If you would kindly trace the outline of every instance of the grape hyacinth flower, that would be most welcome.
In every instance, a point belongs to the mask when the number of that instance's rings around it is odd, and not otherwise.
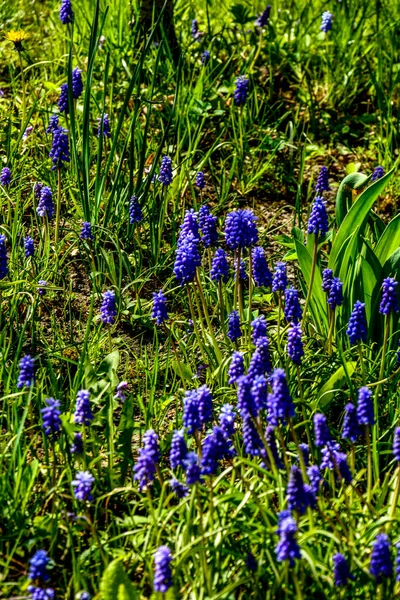
[[[332,26],[333,14],[328,11],[324,11],[322,15],[322,20],[320,28],[320,30],[326,33],[332,29]]]
[[[260,14],[255,23],[255,25],[261,28],[264,28],[267,24],[269,20],[270,16],[271,9],[271,5],[268,5],[262,13]]]
[[[176,257],[173,271],[179,284],[182,286],[193,281],[195,277],[197,267],[201,266],[201,259],[198,248],[198,241],[194,237],[192,233],[182,238],[177,247],[176,253]]]
[[[329,227],[328,222],[328,217],[324,200],[321,196],[317,196],[314,201],[312,207],[308,223],[308,234],[321,235],[325,235],[328,231]]]
[[[191,23],[191,29],[192,37],[196,39],[197,37],[199,32],[198,23],[197,19],[193,19]]]
[[[19,366],[20,370],[17,384],[17,388],[20,389],[33,386],[35,378],[34,377],[34,359],[29,355],[25,355],[20,359]]]
[[[303,459],[305,466],[308,466],[309,464],[310,453],[310,449],[307,443],[300,443],[299,446],[299,450],[301,451],[303,458]]]
[[[195,180],[195,184],[200,190],[204,189],[205,185],[205,177],[203,172],[201,171],[199,171],[196,176]]]
[[[107,113],[104,113],[102,116],[97,118],[98,124],[98,128],[97,137],[100,139],[101,135],[103,129],[103,137],[109,138],[111,137],[110,128],[110,122],[109,117]]]
[[[183,429],[178,431],[174,431],[171,442],[170,455],[170,465],[173,470],[180,466],[183,467],[183,462],[185,459],[188,451],[185,440]]]
[[[144,487],[148,487],[154,479],[154,476],[156,472],[156,466],[159,461],[160,457],[158,437],[154,430],[148,430],[143,437],[143,447],[140,449],[138,458],[134,466],[134,480],[139,482],[139,490],[142,491]]]
[[[372,397],[372,393],[368,387],[361,387],[358,392],[357,417],[359,425],[372,425],[375,423],[374,412]]]
[[[287,487],[287,494],[288,506],[290,511],[296,511],[300,514],[304,514],[308,507],[313,507],[315,504],[315,499],[310,487],[304,484],[301,471],[297,465],[293,465],[291,469],[289,480]]]
[[[202,449],[202,455],[200,463],[202,475],[214,475],[218,469],[219,462],[225,458],[227,459],[232,458],[235,454],[231,440],[226,435],[224,430],[219,426],[214,426],[212,432],[204,438]]]
[[[172,574],[171,569],[172,555],[170,549],[166,546],[159,546],[154,555],[154,591],[165,594],[172,585]]]
[[[228,372],[228,384],[232,385],[232,384],[236,383],[239,378],[244,375],[244,358],[242,352],[234,351],[232,355],[231,360],[230,366]]]
[[[65,112],[66,115],[70,114],[69,113],[68,92],[68,83],[65,83],[61,85],[60,91],[60,95],[57,103],[59,108],[60,112]],[[53,130],[53,133],[55,133],[55,130]]]
[[[24,239],[24,243],[25,255],[27,257],[34,256],[34,241],[30,236],[26,236]]]
[[[384,174],[384,170],[382,166],[377,166],[374,170],[374,171],[371,177],[371,181],[373,182],[383,177],[385,173]]]
[[[354,576],[351,574],[349,566],[346,559],[342,553],[336,553],[333,557],[333,564],[334,566],[333,570],[334,576],[334,582],[337,587],[347,586],[348,580],[354,580]]]
[[[285,290],[288,284],[286,266],[286,262],[277,262],[274,268],[274,273],[272,283],[272,292],[281,292]]]
[[[226,404],[222,406],[219,417],[219,424],[221,428],[225,433],[227,437],[232,437],[235,431],[235,426],[236,414],[233,406],[229,404]]]
[[[74,436],[73,442],[71,445],[71,454],[75,454],[79,455],[83,453],[83,442],[82,433],[78,432],[76,432]]]
[[[158,180],[163,184],[161,185],[167,186],[171,184],[173,179],[172,166],[172,159],[168,156],[164,155],[162,159],[161,164]]]
[[[8,266],[8,261],[6,245],[6,236],[4,235],[0,235],[0,280],[5,278],[7,275],[9,271]]]
[[[320,447],[324,446],[333,440],[327,423],[326,417],[321,413],[316,413],[313,418],[314,425],[315,441],[315,446]]]
[[[255,413],[258,414],[262,411],[267,409],[267,390],[268,386],[266,377],[263,375],[256,375],[252,381],[251,390],[252,401],[255,409]]]
[[[88,592],[84,591],[82,592],[81,592],[79,596],[79,600],[91,600],[90,594]]]
[[[315,190],[317,194],[321,193],[325,191],[330,191],[331,187],[330,189],[328,178],[328,168],[325,166],[321,166],[320,170],[315,188]]]
[[[11,181],[11,171],[8,167],[4,167],[2,170],[0,178],[1,185],[4,187],[6,187],[10,185]]]
[[[309,480],[310,484],[310,488],[315,497],[316,495],[317,497],[322,479],[319,467],[316,465],[312,465],[308,467],[307,472],[307,476]]]
[[[326,445],[321,449],[321,457],[322,457],[320,465],[320,469],[322,470],[326,469],[333,470],[337,464],[336,458],[338,453],[342,451],[339,444],[333,440],[332,441],[328,441]]]
[[[270,270],[265,256],[265,250],[261,247],[257,246],[252,249],[252,273],[254,281],[257,286],[261,286],[270,287],[272,284],[272,274]]]
[[[285,288],[285,298],[284,315],[288,323],[292,323],[296,324],[300,322],[302,317],[302,311],[299,300],[299,291],[291,287]]]
[[[46,436],[55,436],[59,433],[61,425],[61,421],[60,417],[61,413],[60,408],[60,401],[56,400],[53,398],[46,398],[45,402],[47,406],[42,409],[41,410],[43,424],[43,428]]]
[[[212,422],[212,412],[213,408],[212,403],[212,396],[208,387],[204,385],[194,390],[188,390],[185,394],[183,412],[183,424],[189,434],[193,434],[195,430],[200,430],[207,423]]]
[[[343,303],[343,295],[342,290],[343,284],[339,277],[334,277],[332,280],[329,292],[327,301],[329,306],[331,310],[335,310],[335,308]]]
[[[272,368],[271,358],[269,348],[269,341],[267,336],[262,336],[257,339],[256,344],[256,349],[252,355],[248,371],[248,376],[254,377],[257,375],[263,375],[271,372]]]
[[[304,354],[303,344],[301,339],[302,333],[300,324],[291,323],[288,334],[288,340],[287,349],[288,355],[292,362],[297,365],[300,365]]]
[[[81,95],[83,91],[82,72],[82,70],[77,67],[72,71],[72,91],[73,97],[74,99],[78,99]]]
[[[169,482],[170,485],[175,496],[180,499],[186,497],[188,494],[189,490],[188,486],[187,486],[175,478],[172,478]]]
[[[256,225],[257,218],[251,210],[245,209],[240,209],[240,210],[228,212],[225,222],[225,230],[226,244],[231,250],[248,247],[255,245],[258,241],[258,233]]]
[[[90,391],[82,389],[78,391],[76,401],[76,409],[74,415],[74,422],[82,425],[89,425],[94,418],[93,414],[91,410],[90,401]]]
[[[44,280],[39,280],[38,283],[38,292],[40,296],[45,296],[47,292],[46,287],[49,284]]]
[[[324,269],[322,276],[322,286],[321,286],[323,291],[328,294],[330,292],[331,286],[333,279],[333,272],[332,270],[327,268],[328,269]]]
[[[119,382],[116,388],[116,392],[113,399],[117,399],[121,401],[121,402],[125,402],[126,398],[126,394],[125,393],[128,387],[128,383],[126,381],[123,381]]]
[[[40,193],[40,197],[37,208],[37,212],[39,216],[43,217],[47,216],[49,220],[53,218],[55,211],[53,201],[53,194],[51,188],[47,186],[42,186]]]
[[[102,294],[103,300],[100,310],[100,315],[102,322],[110,325],[114,323],[117,315],[116,298],[114,290],[108,290]]]
[[[228,336],[231,341],[234,342],[242,336],[242,332],[240,326],[240,319],[238,311],[232,311],[228,317]]]
[[[71,483],[74,490],[74,495],[77,500],[84,501],[93,501],[92,489],[95,479],[92,474],[88,471],[80,471],[76,474],[76,478]]]
[[[379,309],[379,313],[386,315],[390,314],[392,312],[396,313],[399,312],[399,305],[398,296],[396,288],[398,286],[398,282],[393,278],[388,277],[383,280],[382,289],[383,290],[382,297]]]
[[[27,589],[30,594],[30,600],[53,600],[55,596],[55,591],[51,588],[46,588],[36,587],[32,585],[29,585]]]
[[[353,311],[349,319],[348,328],[346,332],[350,340],[350,344],[354,345],[355,344],[362,341],[365,342],[367,338],[367,325],[365,309],[365,304],[360,301],[356,301],[354,306]]]
[[[209,51],[207,50],[205,50],[202,54],[201,61],[202,59],[202,65],[205,66],[209,63],[211,56]]]
[[[46,551],[41,549],[36,552],[32,557],[29,562],[29,566],[28,579],[32,581],[38,580],[45,581],[49,580],[49,576],[47,573],[47,567],[50,560]]]
[[[393,455],[396,461],[400,463],[400,427],[396,427],[394,434],[393,445]]]
[[[201,469],[198,456],[195,452],[188,452],[184,462],[184,468],[186,475],[186,481],[188,485],[194,485],[202,480],[201,475]]]
[[[357,412],[356,408],[353,403],[348,403],[345,407],[345,411],[343,423],[342,438],[347,439],[354,443],[361,434],[359,423],[357,417]]]
[[[297,525],[294,519],[285,511],[285,517],[279,523],[278,535],[281,537],[275,549],[276,555],[279,562],[289,561],[289,565],[293,567],[295,563],[295,559],[300,559],[301,557],[300,550],[295,535],[298,529]]]
[[[60,20],[62,24],[67,25],[72,23],[74,19],[74,15],[71,4],[71,0],[61,0],[61,4],[59,16],[60,16]]]
[[[218,245],[217,218],[211,214],[208,205],[203,205],[199,211],[199,227],[202,234],[202,241],[205,248]]]
[[[129,211],[129,222],[133,225],[142,221],[143,217],[142,209],[135,195],[133,195],[130,200]]]
[[[380,583],[383,577],[391,577],[392,575],[393,567],[390,552],[390,543],[387,535],[383,533],[377,535],[373,545],[369,570],[371,574],[375,578],[378,583]]]
[[[248,276],[246,270],[246,265],[245,261],[241,258],[239,265],[239,280],[244,281],[248,281]],[[236,281],[237,265],[237,261],[236,259],[235,264],[234,281]]]
[[[338,452],[334,455],[335,465],[339,472],[340,476],[345,482],[350,483],[353,478],[347,459],[347,455],[342,452]]]
[[[50,118],[49,125],[47,129],[46,128],[46,133],[50,134],[51,133],[53,134],[55,130],[59,127],[59,117],[57,114],[53,114]],[[38,185],[42,185],[40,184],[35,184]]]
[[[244,105],[248,97],[249,89],[248,91],[249,83],[249,79],[245,76],[242,75],[236,78],[235,84],[234,99],[236,105],[240,106]]]
[[[276,427],[280,420],[284,425],[287,420],[295,416],[295,410],[292,398],[291,397],[287,383],[285,371],[283,369],[277,368],[273,372],[270,378],[270,384],[273,392],[268,397],[268,422]]]
[[[154,292],[153,296],[152,319],[156,320],[157,325],[161,325],[164,321],[168,320],[168,314],[166,305],[167,300],[161,289],[158,293]]]
[[[89,222],[84,221],[81,228],[80,237],[82,239],[86,239],[90,240],[94,239],[93,233],[92,232],[91,223]]]
[[[180,226],[181,231],[180,232],[178,240],[178,246],[183,243],[191,236],[194,243],[198,244],[200,241],[200,237],[198,217],[199,215],[193,209],[185,210],[185,214],[183,222]],[[204,212],[203,215],[204,218]]]
[[[62,168],[64,162],[70,163],[70,156],[68,140],[68,131],[61,127],[58,127],[54,132],[53,137],[53,141],[51,150],[49,156],[52,160],[53,164],[52,171],[58,168]]]
[[[229,278],[229,266],[225,252],[222,248],[218,248],[216,251],[212,261],[212,265],[210,273],[211,280],[219,282],[220,281],[227,282]]]
[[[266,337],[267,333],[267,323],[265,318],[264,315],[261,315],[257,317],[251,322],[251,326],[253,330],[252,339],[253,339],[253,343],[256,344],[258,339],[262,337]]]
[[[22,136],[24,140],[27,140],[30,134],[31,134],[33,130],[33,126],[27,126]]]

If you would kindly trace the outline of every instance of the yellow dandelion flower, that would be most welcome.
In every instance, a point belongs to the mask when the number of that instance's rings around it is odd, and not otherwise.
[[[17,31],[13,30],[9,31],[4,34],[5,39],[14,43],[14,47],[16,51],[20,52],[23,48],[22,47],[22,42],[28,38],[29,34],[22,30]]]

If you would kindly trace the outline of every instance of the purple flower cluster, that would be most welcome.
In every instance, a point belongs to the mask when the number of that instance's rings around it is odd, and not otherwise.
[[[117,315],[116,298],[114,290],[108,290],[102,294],[103,300],[100,310],[100,316],[103,323],[110,324],[114,323]]]
[[[1,172],[0,179],[1,185],[4,187],[6,187],[10,185],[11,181],[11,171],[8,167],[4,167]]]
[[[243,106],[248,98],[249,90],[249,80],[246,76],[242,75],[236,78],[235,85],[234,98],[235,104],[239,106]]]
[[[203,172],[201,171],[199,171],[196,176],[195,181],[196,186],[200,189],[204,189],[205,185],[205,177]]]
[[[34,241],[30,236],[26,236],[24,239],[24,243],[25,255],[27,257],[34,256]]]
[[[53,165],[52,170],[62,167],[64,162],[70,162],[70,157],[68,137],[68,131],[61,127],[59,127],[54,130],[53,135],[53,141],[51,150],[48,156],[52,159]]]
[[[29,562],[29,566],[28,579],[32,581],[40,580],[42,581],[46,581],[50,578],[47,572],[47,568],[50,560],[46,551],[44,550],[38,550],[32,557]]]
[[[265,250],[261,247],[257,246],[252,249],[252,272],[253,278],[257,286],[261,286],[270,287],[272,284],[272,274],[270,270],[265,256]]]
[[[102,133],[104,137],[109,138],[111,137],[110,128],[110,122],[109,117],[107,113],[104,113],[100,118],[99,116],[97,120],[98,122],[98,128],[97,137],[100,138]]]
[[[53,398],[49,398],[45,399],[46,406],[41,411],[43,424],[43,428],[46,436],[55,436],[59,434],[61,425],[61,421],[60,417],[61,413],[60,406],[60,401],[56,400]]]
[[[207,386],[203,385],[197,389],[186,391],[184,399],[183,414],[183,424],[189,434],[193,434],[197,430],[201,430],[204,425],[212,421],[212,417],[213,409],[211,392]]]
[[[142,221],[143,217],[142,209],[135,195],[133,195],[130,200],[129,211],[129,222],[133,225]]]
[[[8,261],[6,245],[6,236],[4,235],[0,235],[0,280],[5,278],[7,275],[9,271],[8,265]]]
[[[225,222],[225,231],[226,243],[229,248],[233,250],[236,249],[250,247],[258,243],[258,233],[256,225],[257,218],[251,210],[245,209],[238,209],[240,210],[228,212]]]
[[[156,320],[157,325],[161,325],[165,321],[168,319],[168,314],[166,305],[167,300],[161,289],[158,293],[154,292],[153,297],[152,318]]]
[[[47,216],[49,220],[53,218],[55,211],[53,201],[53,194],[51,188],[47,186],[41,186],[39,194],[39,200],[37,208],[37,212],[39,216],[43,217]]]
[[[288,284],[286,265],[286,262],[277,262],[274,268],[274,273],[272,283],[272,292],[281,292],[285,290]]]
[[[328,178],[328,169],[326,166],[322,166],[320,170],[315,188],[316,194],[321,193],[325,191],[330,191],[331,187],[330,189]]]
[[[160,457],[158,435],[152,430],[148,430],[143,437],[143,447],[140,449],[138,458],[134,466],[134,474],[133,479],[139,482],[139,490],[141,491],[152,483],[156,470],[156,466],[159,461]]]
[[[376,580],[378,583],[381,582],[383,577],[392,577],[393,567],[390,552],[390,544],[387,534],[382,533],[378,534],[374,542],[372,550],[369,570],[371,574]]]
[[[195,238],[193,234],[191,233],[183,237],[181,237],[177,246],[175,263],[173,271],[180,285],[182,286],[193,281],[195,277],[197,267],[201,266],[201,259],[198,248],[198,238]]]
[[[387,315],[391,313],[391,312],[395,313],[399,312],[399,303],[397,291],[398,282],[393,278],[388,277],[383,280],[382,289],[383,290],[382,297],[379,309],[379,313]]]
[[[383,177],[385,173],[384,172],[384,168],[381,166],[377,166],[374,170],[374,171],[371,177],[371,181],[373,182]]]
[[[225,252],[222,248],[218,248],[215,253],[212,263],[210,274],[211,279],[214,281],[222,281],[226,283],[229,278],[229,266]]]
[[[292,323],[296,324],[301,321],[302,315],[302,311],[299,300],[299,291],[291,287],[285,288],[285,300],[284,315],[288,323]]]
[[[252,338],[255,345],[259,339],[267,336],[267,322],[264,315],[260,315],[260,316],[256,318],[251,322],[251,326],[253,330]]]
[[[322,21],[321,23],[320,30],[326,33],[332,29],[333,14],[328,11],[324,11],[322,15]]]
[[[202,241],[205,248],[218,245],[217,218],[210,213],[210,209],[206,204],[200,207],[198,218],[199,224],[199,228],[202,234]]]
[[[286,375],[283,369],[277,368],[273,372],[270,378],[270,382],[272,390],[268,397],[268,422],[276,427],[281,422],[284,424],[289,418],[293,418],[295,415],[295,411],[293,401],[290,394],[286,379]]]
[[[248,375],[251,377],[255,377],[257,375],[264,375],[271,372],[272,368],[271,358],[270,354],[269,345],[269,341],[267,336],[261,336],[255,341],[256,348],[252,355],[248,371]]]
[[[329,226],[328,221],[328,217],[324,200],[321,196],[317,196],[314,201],[311,211],[308,224],[308,234],[320,235],[324,235],[328,232]]]
[[[261,28],[264,28],[267,24],[269,20],[270,16],[271,9],[271,5],[268,5],[262,13],[260,14],[255,23],[255,25]]]
[[[82,239],[86,239],[90,240],[94,239],[94,237],[92,231],[91,223],[89,222],[82,222],[82,225],[80,234],[80,238]]]
[[[58,101],[58,105],[60,112],[65,112],[66,115],[70,114],[69,113],[68,91],[68,85],[69,84],[65,83],[61,85],[60,91],[60,95]],[[55,131],[55,129],[53,129],[53,134]]]
[[[349,566],[345,557],[340,553],[338,553],[333,556],[334,572],[334,582],[336,586],[341,587],[347,585],[349,580],[354,580],[354,576],[351,574]]]
[[[72,71],[72,89],[73,97],[74,99],[78,99],[81,95],[83,91],[82,72],[82,70],[77,67]]]
[[[162,159],[158,180],[165,186],[171,185],[173,179],[172,166],[172,161],[170,157],[165,155]]]
[[[165,594],[172,585],[172,573],[171,569],[172,555],[170,549],[166,546],[159,546],[154,555],[154,591]]]
[[[95,479],[91,473],[87,471],[81,471],[77,473],[75,479],[70,483],[74,489],[74,495],[77,500],[82,501],[93,501],[92,489]]]
[[[228,373],[228,382],[230,385],[236,383],[240,377],[244,375],[244,358],[242,352],[234,351],[231,358],[231,361]]]
[[[329,306],[331,310],[335,310],[335,308],[343,303],[343,295],[342,290],[343,284],[339,278],[340,277],[334,277],[331,282],[327,301]]]
[[[74,422],[82,425],[89,425],[94,418],[93,414],[91,410],[90,401],[90,391],[81,389],[83,390],[78,391],[76,401],[76,409],[74,415]]]
[[[184,436],[184,430],[174,431],[171,442],[170,455],[170,465],[173,470],[179,467],[179,466],[184,467],[184,461],[188,452]]]
[[[232,311],[228,317],[228,336],[231,341],[234,342],[242,336],[242,332],[241,327],[239,313],[236,311]]]
[[[361,341],[365,342],[367,338],[367,325],[365,309],[365,304],[359,301],[356,301],[351,315],[349,320],[347,332],[346,332],[350,340],[350,344],[355,344]]]
[[[65,25],[70,24],[72,23],[74,19],[74,15],[71,4],[71,0],[61,0],[61,5],[59,14],[61,23]]]
[[[303,343],[301,338],[302,332],[300,324],[291,323],[291,325],[288,334],[288,340],[287,349],[288,355],[292,362],[297,365],[301,365],[302,358],[304,355]]]
[[[281,562],[285,561],[289,561],[289,565],[293,567],[295,563],[295,559],[300,559],[301,557],[300,550],[295,536],[298,529],[296,522],[290,515],[289,511],[283,511],[278,517],[278,528],[277,532],[280,538],[278,543],[275,549],[277,560]]]
[[[35,380],[34,373],[34,359],[29,355],[25,355],[20,359],[19,366],[20,370],[17,384],[17,388],[20,389],[33,386]]]

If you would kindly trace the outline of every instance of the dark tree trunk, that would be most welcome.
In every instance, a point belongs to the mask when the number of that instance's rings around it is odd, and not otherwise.
[[[177,65],[180,55],[180,50],[178,41],[176,35],[174,23],[173,0],[167,0],[162,19],[160,23],[164,30],[166,38],[167,38],[174,61]],[[141,0],[140,11],[140,22],[144,31],[148,31],[154,22],[158,19],[159,15],[163,8],[165,0]],[[156,32],[157,40],[161,40],[161,31]]]

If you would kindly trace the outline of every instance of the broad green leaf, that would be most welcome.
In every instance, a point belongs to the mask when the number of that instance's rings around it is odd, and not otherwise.
[[[324,329],[327,333],[328,327],[328,321],[327,314],[326,299],[322,290],[322,278],[317,264],[314,275],[313,292],[310,301],[310,308],[312,312],[315,324],[319,330]],[[310,283],[312,263],[312,258],[309,252],[305,246],[295,238],[295,241],[297,256],[301,270],[307,286],[308,287]]]
[[[116,559],[109,564],[103,574],[100,584],[100,590],[103,600],[137,600],[139,597],[137,592],[125,572],[120,559]]]
[[[322,387],[319,392],[319,407],[325,409],[330,404],[334,397],[336,390],[341,389],[347,380],[346,373],[342,364],[337,370]],[[356,361],[351,361],[346,363],[346,367],[349,377],[351,377],[355,369],[356,365]]]
[[[388,258],[400,247],[400,214],[398,214],[387,226],[384,232],[378,242],[375,249],[375,253],[377,258],[383,266]]]
[[[364,185],[365,185],[369,178],[365,175],[361,173],[356,172],[350,174],[344,178],[339,187],[336,198],[336,221],[339,228],[352,204],[352,191],[358,189]]]
[[[193,374],[189,366],[188,365],[181,362],[179,362],[179,364],[177,360],[173,360],[171,363],[172,368],[178,377],[182,376],[190,382],[193,378]]]
[[[116,374],[120,359],[119,351],[115,350],[106,356],[98,367],[97,372],[98,377],[105,375],[114,387],[118,383],[118,379]]]
[[[360,229],[364,224],[375,201],[390,180],[394,172],[395,167],[381,178],[377,180],[365,190],[361,194],[348,211],[339,229],[332,246],[328,267],[335,271],[338,260],[342,250],[352,234]]]

